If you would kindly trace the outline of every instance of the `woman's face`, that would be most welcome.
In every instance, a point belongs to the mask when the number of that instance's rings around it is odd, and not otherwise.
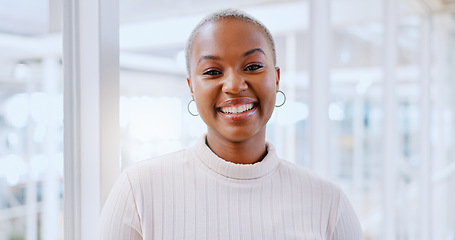
[[[273,53],[265,35],[257,26],[245,21],[234,19],[221,19],[203,26],[195,36],[189,60],[191,74],[188,80],[189,87],[198,109],[199,114],[208,127],[208,138],[233,142],[241,142],[258,137],[265,138],[265,127],[274,109],[276,92],[278,91],[279,77],[279,69],[274,67]]]

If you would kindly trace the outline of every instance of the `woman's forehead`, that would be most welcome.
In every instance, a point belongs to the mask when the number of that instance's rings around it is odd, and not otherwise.
[[[272,47],[269,43],[266,35],[259,27],[252,23],[241,19],[220,19],[215,21],[208,23],[200,28],[197,34],[195,35],[193,43],[193,54],[202,52],[218,50],[237,49],[242,51],[241,47],[246,49],[243,50],[248,50],[259,47],[263,48],[264,51],[272,51]]]

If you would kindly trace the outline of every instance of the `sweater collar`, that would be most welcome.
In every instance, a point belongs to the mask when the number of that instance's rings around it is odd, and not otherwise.
[[[271,143],[267,142],[266,145],[267,150],[267,154],[263,160],[259,162],[252,164],[238,164],[227,161],[217,156],[206,144],[206,135],[199,138],[195,145],[191,148],[199,160],[207,167],[211,170],[223,176],[228,178],[244,180],[255,179],[268,175],[274,172],[278,166],[280,161],[276,154],[275,147]]]

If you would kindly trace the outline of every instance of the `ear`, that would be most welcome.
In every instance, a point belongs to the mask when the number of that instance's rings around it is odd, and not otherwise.
[[[279,67],[275,67],[276,75],[276,87],[277,91],[279,90],[280,74],[280,69]]]
[[[187,77],[187,83],[190,90],[191,95],[193,100],[194,100],[194,94],[193,89],[192,82],[190,78],[191,77]]]

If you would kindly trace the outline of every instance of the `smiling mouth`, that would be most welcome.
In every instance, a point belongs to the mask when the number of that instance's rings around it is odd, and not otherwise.
[[[240,98],[229,99],[224,101],[219,104],[216,110],[221,117],[226,120],[231,122],[238,123],[242,122],[248,119],[253,116],[258,108],[259,104],[255,99],[248,97],[244,97]]]
[[[253,102],[248,104],[240,105],[239,106],[225,107],[219,109],[222,113],[227,114],[238,114],[251,110],[254,106]]]

